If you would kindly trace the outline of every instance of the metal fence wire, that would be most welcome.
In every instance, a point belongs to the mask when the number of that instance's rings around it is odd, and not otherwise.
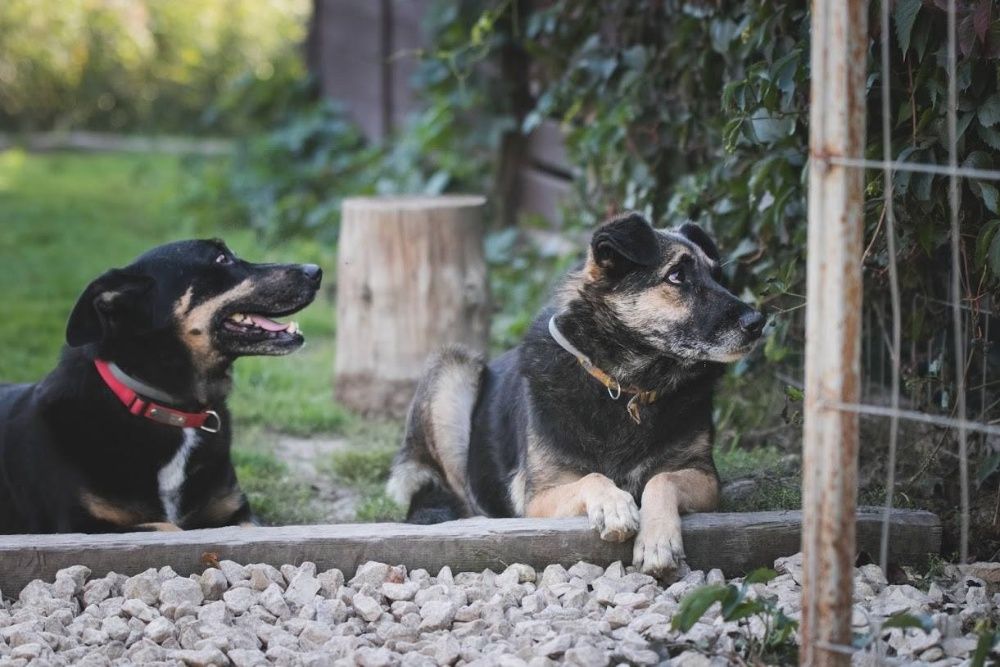
[[[968,462],[969,433],[1000,436],[1000,427],[987,422],[987,368],[984,344],[980,385],[980,422],[968,418],[966,378],[973,363],[966,350],[967,317],[982,317],[983,341],[987,341],[991,311],[963,301],[959,212],[961,179],[1000,181],[1000,171],[959,167],[957,153],[956,0],[947,3],[947,105],[948,165],[896,161],[891,147],[890,0],[880,2],[882,160],[864,158],[867,3],[860,0],[814,0],[812,7],[812,94],[810,106],[809,266],[807,302],[806,392],[803,464],[803,532],[804,566],[801,663],[810,665],[849,664],[854,649],[850,646],[858,433],[858,418],[863,415],[889,420],[886,487],[879,561],[885,571],[888,567],[900,421],[918,422],[946,429],[956,435],[960,485],[959,557],[964,562],[969,556],[970,496]],[[953,362],[954,398],[949,415],[901,408],[902,309],[897,262],[896,218],[893,203],[895,173],[920,172],[949,177],[950,262],[948,301],[924,297],[925,302],[949,307],[953,342]],[[874,359],[870,331],[862,351],[861,242],[863,219],[863,171],[867,169],[882,170],[884,230],[888,261],[890,333],[881,343],[889,354],[889,404],[875,402],[861,392],[861,353],[870,372]],[[842,279],[835,274],[839,269],[848,274]]]

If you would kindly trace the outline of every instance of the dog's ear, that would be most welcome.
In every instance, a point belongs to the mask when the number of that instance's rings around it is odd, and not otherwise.
[[[720,261],[720,253],[713,239],[702,228],[695,224],[691,223],[685,223],[679,229],[679,233],[703,250],[710,259],[716,262]]]
[[[66,331],[66,341],[70,346],[75,347],[101,341],[117,326],[127,323],[137,324],[144,328],[153,328],[152,316],[153,312],[151,292],[156,283],[152,277],[122,269],[112,269],[95,279],[80,296],[68,320]]]
[[[630,213],[607,222],[595,231],[591,243],[591,250],[593,261],[599,269],[612,275],[621,275],[638,267],[655,265],[659,260],[660,255],[658,237],[649,222],[637,213]]]

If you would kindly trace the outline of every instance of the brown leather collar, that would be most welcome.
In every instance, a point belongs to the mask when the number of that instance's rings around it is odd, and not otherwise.
[[[631,395],[625,409],[636,424],[641,423],[639,406],[651,404],[657,400],[658,394],[657,390],[645,390],[632,386],[622,386],[617,379],[594,365],[590,359],[576,348],[557,328],[554,315],[549,321],[548,327],[550,335],[561,347],[574,356],[587,373],[602,383],[613,400],[618,400],[623,393]]]

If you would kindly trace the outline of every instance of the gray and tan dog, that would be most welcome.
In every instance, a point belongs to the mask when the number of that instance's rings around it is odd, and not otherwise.
[[[567,277],[548,306],[542,310],[519,346],[489,363],[458,348],[447,349],[434,358],[412,401],[403,446],[395,460],[387,489],[397,502],[408,507],[409,522],[433,523],[471,515],[549,517],[586,515],[604,540],[623,541],[635,535],[634,563],[647,573],[668,574],[683,560],[680,514],[716,509],[719,484],[712,454],[714,387],[725,365],[750,352],[762,333],[766,317],[741,301],[720,284],[719,253],[711,239],[698,226],[686,225],[674,231],[656,230],[638,214],[628,214],[607,222],[594,233],[586,262]]]

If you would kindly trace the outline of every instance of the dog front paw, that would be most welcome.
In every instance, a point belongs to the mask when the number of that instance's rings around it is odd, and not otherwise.
[[[639,510],[633,496],[610,483],[587,501],[586,507],[591,526],[600,534],[601,539],[612,542],[622,542],[634,536],[639,527]]]
[[[634,566],[643,573],[662,578],[672,575],[680,568],[685,560],[680,521],[661,521],[644,522],[634,543],[633,560]]]

